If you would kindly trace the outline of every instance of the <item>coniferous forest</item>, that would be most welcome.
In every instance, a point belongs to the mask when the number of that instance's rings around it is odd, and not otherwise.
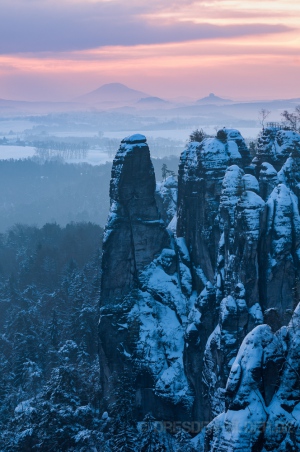
[[[79,450],[91,450],[91,444],[98,444],[96,451],[101,449],[101,432],[99,428],[99,366],[97,346],[97,332],[99,296],[99,279],[101,252],[102,228],[90,223],[72,223],[63,228],[55,224],[47,224],[41,228],[19,225],[14,226],[0,238],[1,306],[1,360],[0,382],[1,400],[1,436],[0,451],[22,451],[41,450],[46,451],[71,450],[75,446]]]

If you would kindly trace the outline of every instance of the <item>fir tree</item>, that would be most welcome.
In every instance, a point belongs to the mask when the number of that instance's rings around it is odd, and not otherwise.
[[[208,136],[204,131],[202,128],[201,129],[197,129],[192,132],[189,137],[189,141],[192,142],[202,142],[205,138],[209,137]]]
[[[166,452],[167,448],[163,441],[162,435],[158,432],[157,425],[158,425],[152,415],[148,413],[144,419],[141,427],[140,442],[140,452]]]
[[[133,416],[133,410],[135,393],[134,388],[134,380],[132,375],[128,368],[125,368],[121,376],[118,377],[114,376],[115,381],[114,387],[114,391],[112,395],[112,400],[110,405],[110,409],[113,420],[111,432],[112,448],[113,452],[136,452],[138,434]]]

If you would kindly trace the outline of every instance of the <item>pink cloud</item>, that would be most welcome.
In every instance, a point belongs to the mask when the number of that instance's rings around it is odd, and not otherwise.
[[[50,9],[48,4],[25,3],[25,5],[20,4],[18,14],[15,13],[15,6],[13,1],[1,7],[0,48],[0,53],[4,54],[26,52],[65,51],[91,49],[103,46],[131,46],[143,44],[157,44],[198,40],[237,37],[279,33],[290,31],[291,27],[281,24],[250,23],[219,25],[208,23],[195,23],[191,21],[160,20],[150,21],[115,3],[83,3],[55,5]]]

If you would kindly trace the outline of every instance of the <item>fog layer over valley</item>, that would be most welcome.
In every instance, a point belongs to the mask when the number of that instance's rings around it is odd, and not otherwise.
[[[17,223],[42,226],[48,222],[55,222],[64,226],[70,222],[90,221],[102,226],[106,223],[109,207],[109,186],[111,167],[111,163],[93,166],[85,163],[81,164],[68,164],[58,160],[47,160],[43,162],[29,159],[23,160],[0,160],[0,232],[4,232],[10,227]],[[161,168],[164,163],[170,170],[177,171],[178,158],[171,157],[163,159],[154,160],[158,178],[161,178]]]

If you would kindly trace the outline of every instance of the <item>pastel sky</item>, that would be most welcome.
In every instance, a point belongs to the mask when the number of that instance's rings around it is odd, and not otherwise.
[[[0,98],[31,100],[68,100],[92,90],[105,83],[120,82],[153,95],[168,97],[190,96],[198,98],[206,95],[210,92],[233,99],[263,99],[300,97],[300,0],[251,0],[246,1],[228,0],[58,0],[0,0],[1,21],[0,32]]]

